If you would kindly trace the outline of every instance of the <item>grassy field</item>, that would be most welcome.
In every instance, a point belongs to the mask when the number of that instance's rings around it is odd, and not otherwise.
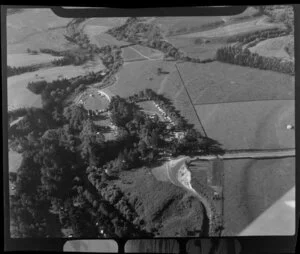
[[[126,18],[89,18],[80,24],[79,27],[83,32],[83,33],[87,34],[91,42],[91,43],[95,44],[99,46],[104,46],[103,43],[105,44],[105,38],[109,41],[114,42],[113,44],[119,45],[121,43],[119,42],[115,43],[116,41],[107,34],[105,34],[106,31],[111,28],[117,26],[119,26],[125,22]]]
[[[49,63],[54,60],[60,59],[63,57],[58,57],[47,54],[39,53],[41,54],[36,55],[32,55],[25,53],[21,53],[17,54],[8,54],[7,57],[7,65],[13,67],[17,67],[33,65],[41,64],[45,63]]]
[[[263,41],[259,43],[253,47],[249,48],[250,51],[257,54],[268,57],[276,57],[286,59],[290,59],[294,58],[290,56],[285,49],[285,48],[290,42],[294,40],[294,37],[290,35],[286,36],[284,36],[273,38],[266,40]]]
[[[118,187],[128,196],[129,201],[135,208],[140,218],[143,218],[149,228],[159,226],[159,235],[162,237],[174,237],[177,231],[182,236],[188,236],[188,231],[201,230],[203,217],[203,209],[201,203],[194,197],[193,197],[180,188],[170,183],[157,181],[156,179],[151,173],[150,169],[137,169],[137,170],[127,172],[121,175],[120,179],[115,182]]]
[[[163,57],[163,53],[160,51],[147,47],[139,45],[135,45],[131,47],[135,49],[138,51],[143,55],[152,59],[159,59]]]
[[[267,148],[271,149],[280,148],[295,148],[295,134],[294,130],[287,130],[286,125],[295,123],[294,100],[273,100],[271,101],[241,102],[237,103],[211,104],[196,106],[197,111],[200,118],[209,137],[218,140],[222,145],[223,143],[225,149],[263,149]]]
[[[36,95],[26,88],[28,83],[34,81],[45,80],[49,82],[53,80],[57,79],[61,77],[70,78],[86,74],[91,71],[99,71],[105,67],[102,64],[97,62],[89,62],[82,66],[74,66],[72,65],[55,67],[46,69],[41,69],[37,71],[25,73],[23,74],[10,77],[7,80],[8,104],[8,108],[29,107],[33,106],[41,108],[42,104],[40,95]]]
[[[10,150],[8,154],[9,155],[8,162],[9,168],[9,172],[16,172],[20,166],[22,161],[22,154],[18,153],[14,151]]]
[[[225,181],[224,190],[225,195],[224,206],[224,215],[225,225],[224,236],[232,236],[236,235],[240,232],[256,218],[295,185],[295,158],[285,158],[283,159],[251,160],[225,160],[224,163]]]
[[[270,71],[266,71],[240,66],[217,62],[211,62],[213,63],[201,64],[186,63],[178,65],[180,71],[194,104],[199,104],[216,103],[242,101],[259,100],[271,100],[294,99],[295,93],[295,85],[294,77],[291,76]]]
[[[54,14],[50,8],[37,8],[33,9],[25,9],[21,12],[11,15],[7,16],[7,38],[9,43],[14,43],[23,39],[27,36],[39,32],[44,32],[49,30],[66,26],[71,19],[69,18],[63,18],[58,16]]]
[[[194,16],[188,17],[159,17],[152,21],[153,23],[158,25],[162,30],[164,34],[169,35],[179,34],[186,33],[197,30],[197,31],[201,30],[206,29],[207,25],[211,25],[217,22],[221,22],[222,18],[219,16],[200,16],[198,17]]]
[[[235,23],[224,26],[218,27],[210,30],[179,35],[179,37],[186,38],[194,38],[201,37],[208,38],[223,37],[232,36],[241,33],[256,31],[261,30],[268,28],[279,27],[284,27],[282,26],[284,25],[280,24],[271,23],[267,21],[267,17],[260,17],[253,19],[242,22]]]
[[[68,49],[74,47],[74,45],[68,43],[64,36],[66,32],[66,26],[71,19],[67,18],[63,18],[56,16],[50,9],[44,8],[46,9],[26,9],[19,13],[14,14],[7,17],[7,40],[8,44],[7,48],[9,53],[23,53],[29,48],[34,50],[38,50],[40,48],[48,48],[58,50]]]
[[[77,46],[73,44],[70,43],[65,39],[64,34],[66,34],[66,29],[64,28],[57,28],[59,29],[55,29],[46,31],[37,32],[31,35],[29,35],[14,43],[9,43],[8,42],[7,49],[8,54],[17,53],[25,53],[28,48],[34,50],[38,50],[42,48],[53,49],[53,50],[62,51],[64,50],[77,48]]]
[[[107,45],[114,45],[118,46],[129,45],[130,43],[124,41],[120,41],[115,38],[112,36],[106,33],[102,33],[100,34],[95,36],[94,38],[95,42],[98,47],[103,47]]]
[[[157,69],[161,68],[166,71],[170,72],[173,71],[174,66],[174,62],[164,62],[160,60],[155,61],[147,61],[133,62],[129,64],[124,65],[117,75],[118,81],[108,89],[114,94],[117,94],[123,97],[127,97],[131,95],[147,88],[150,88],[156,91],[160,88],[162,81],[168,77],[168,75],[157,75]]]
[[[171,37],[167,39],[169,40],[168,41],[191,57],[199,57],[201,60],[209,58],[214,58],[216,53],[217,49],[225,45],[219,42],[201,43],[197,42],[197,38],[185,38],[175,37]]]
[[[142,60],[146,60],[146,58],[144,57],[136,51],[133,49],[129,47],[126,47],[122,49],[122,54],[124,61],[125,62],[138,61]]]

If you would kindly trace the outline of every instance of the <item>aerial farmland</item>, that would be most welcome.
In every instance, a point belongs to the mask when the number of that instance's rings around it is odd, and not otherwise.
[[[239,236],[265,214],[274,220],[265,227],[265,231],[254,230],[254,235],[272,235],[272,231],[281,220],[267,210],[279,202],[295,185],[295,74],[293,9],[289,6],[247,7],[244,12],[234,16],[110,17],[65,18],[57,16],[51,8],[19,9],[7,13],[7,88],[9,180],[15,191],[10,191],[11,234],[13,238],[39,237],[88,238],[123,238]],[[287,234],[293,234],[295,209],[286,202],[282,205],[289,211],[285,216]]]

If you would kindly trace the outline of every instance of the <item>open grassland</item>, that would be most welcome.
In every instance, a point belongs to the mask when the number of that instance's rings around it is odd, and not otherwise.
[[[199,39],[191,38],[169,37],[168,40],[171,43],[177,48],[181,50],[186,53],[189,57],[199,57],[201,60],[215,57],[217,49],[225,45],[219,42],[211,42],[207,43],[201,42]]]
[[[8,158],[9,172],[16,172],[20,166],[22,161],[22,154],[16,152],[11,150],[10,149],[8,153],[9,157]]]
[[[248,225],[294,186],[295,186],[295,158],[285,158],[281,159],[249,160],[225,160],[224,163],[225,180],[224,189],[224,216],[225,228],[223,232],[223,236],[234,236],[238,234]],[[272,229],[270,229],[270,234],[272,234]]]
[[[122,55],[125,63],[126,62],[137,61],[146,60],[146,58],[144,57],[135,50],[130,47],[126,47],[122,49]]]
[[[149,228],[154,227],[159,228],[159,236],[166,237],[174,237],[177,232],[182,236],[188,236],[188,231],[201,230],[203,217],[203,209],[201,203],[194,197],[193,197],[180,188],[170,183],[157,181],[156,179],[151,173],[150,169],[138,169],[121,175],[121,179],[115,182],[118,187],[123,191],[128,198],[130,203],[134,206],[140,218],[144,220]]]
[[[127,97],[147,88],[151,89],[158,93],[163,94],[172,101],[175,107],[186,119],[189,123],[194,124],[197,129],[201,130],[201,126],[197,119],[197,116],[179,77],[179,74],[174,66],[174,62],[169,62],[158,60],[153,61],[142,61],[129,63],[123,66],[117,76],[117,82],[113,85],[107,88],[113,94],[123,97]],[[160,68],[168,74],[157,74],[157,69]]]
[[[194,104],[220,103],[225,102],[248,101],[255,100],[279,100],[294,99],[295,93],[295,85],[294,77],[291,76],[270,71],[266,71],[240,66],[217,62],[211,62],[213,63],[201,64],[186,63],[178,65],[180,71]]]
[[[55,67],[46,69],[41,69],[37,71],[25,73],[23,74],[10,77],[7,80],[8,106],[9,109],[15,109],[21,107],[32,107],[30,106],[41,107],[42,105],[41,96],[33,93],[27,89],[27,84],[34,81],[45,80],[49,82],[61,78],[67,78],[67,79],[78,76],[87,74],[92,71],[99,71],[105,67],[97,62],[89,62],[82,66],[74,66],[72,65]]]
[[[139,45],[135,45],[131,47],[138,51],[143,55],[152,59],[159,59],[163,57],[163,53],[162,52],[155,49]]]
[[[276,57],[284,59],[294,59],[292,58],[294,57],[289,55],[285,48],[290,44],[288,43],[293,43],[294,39],[294,37],[290,35],[286,36],[283,36],[275,38],[268,39],[258,43],[258,44],[253,47],[249,48],[250,51],[257,54],[268,57]]]
[[[17,54],[8,54],[7,57],[7,65],[13,67],[18,67],[34,65],[48,63],[52,62],[50,61],[61,59],[62,57],[53,56],[49,54],[44,54],[42,53],[35,55],[24,53],[21,53]]]
[[[64,50],[77,48],[77,46],[67,41],[64,36],[66,33],[66,29],[64,28],[57,28],[59,29],[55,29],[46,31],[37,32],[33,34],[29,35],[14,43],[8,43],[7,48],[7,50],[8,54],[17,53],[25,53],[28,48],[34,50],[38,50],[42,48],[53,49],[53,50],[62,51]]]
[[[7,17],[7,38],[8,46],[7,44],[8,53],[25,53],[28,47],[33,50],[37,50],[41,48],[48,48],[56,50],[61,50],[68,49],[75,46],[71,44],[65,39],[64,34],[66,34],[66,26],[72,20],[69,18],[63,18],[59,17],[53,13],[50,9],[44,8],[46,9],[26,9],[23,11]]]
[[[94,37],[94,41],[97,46],[101,48],[107,45],[109,45],[114,46],[112,45],[120,46],[129,45],[130,43],[123,41],[118,40],[114,37],[106,33],[102,33],[100,34],[99,34]]]
[[[99,41],[97,38],[107,37],[108,38],[110,37],[106,35],[108,34],[104,34],[107,30],[113,27],[122,25],[125,22],[126,18],[90,18],[88,19],[87,19],[79,25],[79,29],[84,33],[88,35],[90,42],[97,45]]]
[[[7,37],[8,43],[15,43],[23,39],[28,36],[36,33],[45,32],[52,29],[58,28],[65,27],[71,19],[69,18],[63,18],[58,16],[54,14],[50,8],[37,8],[33,9],[24,9],[23,11],[7,17]]]
[[[270,149],[293,148],[295,147],[295,134],[294,130],[287,130],[286,126],[290,124],[294,125],[295,121],[294,100],[274,100],[270,101],[243,102],[233,103],[213,104],[201,105],[196,106],[197,111],[200,118],[209,137],[219,141],[223,145],[225,149]]]
[[[262,16],[264,17],[260,17],[247,21],[235,23],[205,31],[198,32],[179,35],[179,37],[186,38],[194,38],[201,37],[208,38],[225,37],[232,36],[237,34],[255,31],[262,30],[267,28],[271,28],[278,27],[283,28],[284,26],[283,24],[279,24],[271,23],[268,21],[266,16]]]
[[[157,75],[157,69],[161,68],[165,71],[170,72],[174,70],[174,62],[164,62],[160,60],[155,61],[146,61],[134,62],[124,65],[117,75],[117,82],[108,89],[114,94],[119,95],[122,97],[127,97],[138,92],[147,88],[150,88],[156,91],[160,88],[162,81],[168,77],[168,75]]]
[[[210,27],[214,27],[220,25],[222,22],[222,18],[219,16],[193,16],[189,17],[159,17],[152,21],[152,22],[160,27],[162,31],[165,35],[172,35],[179,34],[188,33],[196,31],[208,29]]]

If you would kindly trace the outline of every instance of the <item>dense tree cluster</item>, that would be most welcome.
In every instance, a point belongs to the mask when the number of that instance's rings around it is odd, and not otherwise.
[[[107,69],[109,69],[111,74],[115,74],[123,64],[124,62],[122,55],[122,49],[121,51],[120,47],[107,45],[103,47],[102,47],[97,51],[99,51],[99,55],[102,61],[102,62]]]
[[[27,85],[27,89],[28,89],[32,92],[36,94],[41,94],[42,92],[46,87],[48,83],[46,82],[48,81],[43,80],[41,81],[29,82]]]
[[[294,62],[281,59],[281,58],[260,56],[260,55],[256,53],[252,53],[247,49],[243,49],[240,47],[230,46],[226,46],[217,50],[216,56],[217,60],[228,63],[251,67],[266,70],[270,70],[283,73],[294,75],[295,69]]]
[[[40,48],[40,52],[45,54],[49,54],[53,56],[63,56],[63,52],[51,49],[44,48]]]
[[[287,35],[289,34],[289,31],[285,29],[277,28],[278,27],[259,31],[251,32],[245,34],[241,34],[235,35],[231,37],[226,41],[229,43],[238,42],[244,45],[251,42],[252,43],[254,43],[250,46],[252,46],[256,45],[260,41],[272,38],[274,38]]]
[[[7,77],[13,76],[15,75],[19,75],[26,72],[32,72],[37,70],[38,68],[37,66],[33,65],[29,66],[15,67],[7,66]]]

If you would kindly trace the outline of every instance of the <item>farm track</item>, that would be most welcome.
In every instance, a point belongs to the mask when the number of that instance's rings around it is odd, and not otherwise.
[[[214,155],[198,156],[193,158],[192,160],[210,160],[221,159],[225,160],[240,159],[265,159],[280,158],[291,157],[295,157],[295,149],[275,149],[277,150],[267,149],[265,150],[263,149],[255,151],[254,149],[251,151],[243,151],[243,150],[239,152],[238,150],[225,153],[224,155]]]

